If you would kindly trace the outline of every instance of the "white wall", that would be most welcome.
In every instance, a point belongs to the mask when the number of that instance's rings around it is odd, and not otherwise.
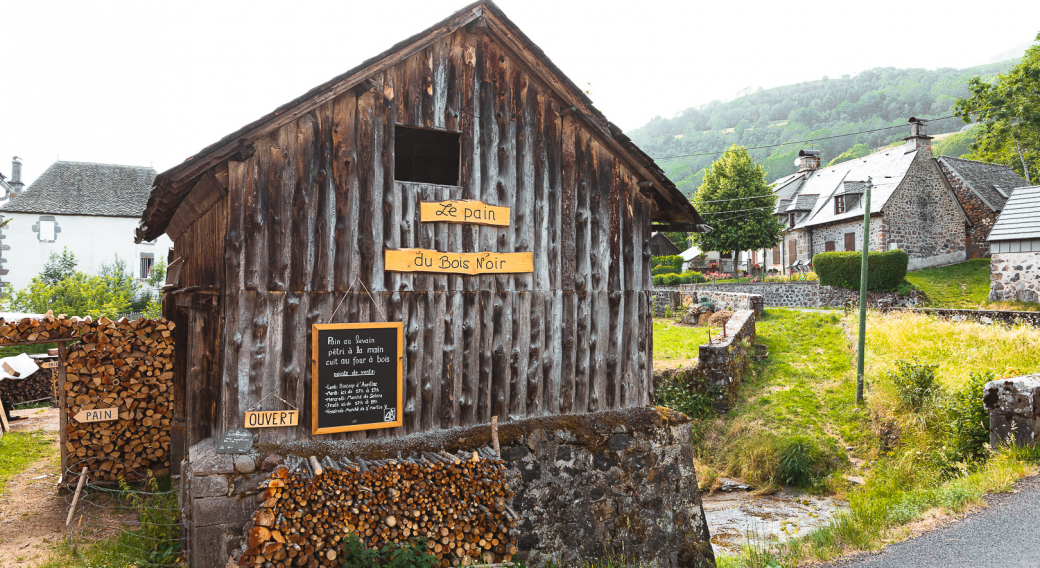
[[[3,267],[9,272],[0,278],[9,288],[19,289],[26,286],[32,278],[41,272],[51,253],[61,254],[65,247],[74,254],[78,262],[77,269],[88,274],[98,274],[102,263],[112,263],[116,255],[127,263],[129,270],[136,276],[140,275],[140,253],[152,253],[156,262],[167,259],[168,251],[173,246],[172,242],[165,234],[158,238],[154,244],[134,244],[134,232],[139,222],[138,218],[52,215],[58,227],[54,242],[41,242],[33,228],[44,214],[13,213],[2,213],[3,219],[11,219],[10,223],[0,231],[3,236],[2,243]]]

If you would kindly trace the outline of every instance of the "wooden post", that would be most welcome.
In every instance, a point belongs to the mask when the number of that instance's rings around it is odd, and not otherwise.
[[[4,433],[9,432],[11,429],[7,419],[7,413],[6,409],[0,408],[0,437],[2,437]]]
[[[87,475],[88,467],[84,466],[81,472],[77,486],[66,521],[66,526],[69,526],[73,517],[76,506],[79,498]]]
[[[59,430],[60,462],[61,472],[59,480],[59,484],[62,482],[69,466],[68,462],[67,441],[67,427],[68,423],[67,410],[67,404],[65,390],[66,374],[65,357],[67,353],[67,342],[60,342],[57,350],[58,358],[58,366],[57,370],[58,378],[58,390],[57,395],[59,399]]]
[[[501,457],[500,447],[498,435],[498,415],[492,416],[491,423],[492,430],[491,433],[493,449],[497,457]]]

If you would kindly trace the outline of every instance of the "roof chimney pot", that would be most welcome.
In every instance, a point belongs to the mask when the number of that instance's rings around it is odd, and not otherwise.
[[[911,117],[908,121],[910,125],[910,136],[904,138],[905,142],[905,152],[909,152],[921,149],[927,149],[930,153],[931,147],[930,142],[933,137],[927,135],[926,126],[927,120],[915,117]]]
[[[795,164],[798,168],[798,172],[811,171],[819,169],[820,163],[820,150],[804,149],[799,151],[798,157],[795,161]]]
[[[15,155],[12,159],[12,163],[11,180],[7,183],[10,187],[10,192],[9,197],[13,198],[20,194],[24,188],[24,184],[21,180],[22,163],[20,158]]]

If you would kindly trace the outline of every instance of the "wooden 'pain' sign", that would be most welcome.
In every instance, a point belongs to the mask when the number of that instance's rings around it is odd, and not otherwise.
[[[118,408],[115,407],[97,409],[83,410],[76,414],[74,418],[77,422],[84,423],[115,421],[119,419]]]
[[[453,273],[470,275],[487,274],[522,273],[533,272],[533,256],[532,252],[504,253],[488,252],[466,253],[440,252],[426,249],[385,250],[384,268],[388,271],[401,272]]]
[[[420,202],[420,222],[444,222],[499,226],[506,227],[510,225],[510,207],[492,206],[476,200],[451,200],[453,201],[430,202]]]

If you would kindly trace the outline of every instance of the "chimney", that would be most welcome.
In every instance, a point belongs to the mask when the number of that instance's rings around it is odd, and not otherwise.
[[[804,149],[799,151],[798,157],[795,161],[795,164],[798,169],[798,172],[809,171],[813,171],[819,169],[820,161],[820,150]]]
[[[18,196],[22,191],[24,184],[21,180],[21,173],[22,163],[19,157],[15,156],[12,159],[12,163],[11,180],[7,183],[10,187],[10,199]]]
[[[920,149],[927,149],[930,153],[931,148],[930,141],[932,137],[927,135],[926,128],[927,120],[911,117],[908,121],[910,125],[910,136],[904,138],[905,142],[905,152],[909,152]]]

